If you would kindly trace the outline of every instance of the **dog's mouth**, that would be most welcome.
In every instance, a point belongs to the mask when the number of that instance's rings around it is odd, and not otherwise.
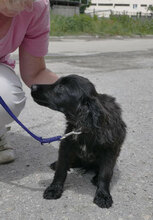
[[[48,107],[49,108],[53,110],[57,110],[58,111],[57,107],[55,107],[57,106],[52,103],[49,103],[46,101],[39,98],[39,99],[35,97],[33,97],[34,101],[38,104],[42,106]]]
[[[37,104],[48,107],[48,103],[44,100],[38,99],[34,97],[33,98],[34,100]]]

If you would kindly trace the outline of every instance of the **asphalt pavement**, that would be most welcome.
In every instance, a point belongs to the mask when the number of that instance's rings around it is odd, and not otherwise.
[[[134,38],[98,39],[90,37],[77,38],[73,37],[64,38],[60,38],[52,38],[49,45],[49,51],[46,60],[47,66],[59,76],[63,76],[71,74],[77,74],[86,77],[94,83],[98,92],[102,93],[106,93],[114,96],[121,105],[123,110],[123,117],[128,127],[128,134],[117,163],[111,185],[111,192],[114,201],[113,206],[109,209],[102,209],[93,204],[93,199],[96,189],[90,182],[93,174],[83,174],[77,170],[71,170],[68,175],[65,185],[65,189],[62,197],[57,200],[44,200],[42,196],[44,190],[51,182],[55,173],[49,168],[49,164],[53,162],[57,159],[58,149],[58,142],[41,146],[42,145],[33,139],[14,122],[11,125],[11,130],[8,134],[8,138],[10,143],[16,151],[16,158],[15,162],[5,165],[0,165],[0,220],[108,220],[153,220],[153,138],[152,138],[153,126],[153,38],[144,39]],[[28,128],[36,134],[45,137],[49,137],[63,134],[65,126],[65,119],[62,114],[35,104],[30,96],[30,90],[23,84],[24,89],[27,97],[27,103],[19,118]],[[17,61],[16,71],[19,75],[18,64],[18,52],[16,51],[13,55]]]

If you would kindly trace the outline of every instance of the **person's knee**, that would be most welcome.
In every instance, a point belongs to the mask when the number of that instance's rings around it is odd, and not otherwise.
[[[25,97],[25,93],[23,92],[21,83],[18,77],[16,75],[13,80],[10,81],[7,77],[0,77],[1,84],[0,89],[0,95],[4,100],[9,107],[16,116],[18,116],[24,107],[26,99]],[[4,107],[0,106],[0,126],[2,126],[11,123],[13,120],[3,108]],[[12,74],[14,74],[13,72]]]

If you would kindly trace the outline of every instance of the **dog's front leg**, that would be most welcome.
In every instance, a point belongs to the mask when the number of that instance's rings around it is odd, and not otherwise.
[[[67,175],[67,172],[69,168],[69,161],[70,151],[68,142],[66,145],[66,141],[62,141],[60,146],[59,153],[59,157],[57,163],[57,165],[54,178],[52,183],[51,184],[45,191],[43,197],[46,199],[57,199],[61,197],[63,190],[64,183]]]
[[[113,153],[108,150],[104,150],[101,158],[101,162],[100,164],[98,177],[97,181],[97,188],[94,200],[94,203],[98,205],[99,207],[103,208],[107,208],[111,207],[113,202],[112,197],[110,194],[109,187],[112,175],[113,175],[113,170],[116,160],[116,159],[113,154]]]

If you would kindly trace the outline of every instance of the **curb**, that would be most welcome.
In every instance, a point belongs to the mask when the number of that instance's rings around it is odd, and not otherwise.
[[[134,39],[132,38],[139,39],[153,39],[153,35],[140,35],[124,36],[119,35],[113,36],[106,36],[94,35],[96,36],[90,35],[69,35],[67,36],[50,36],[49,40],[52,41],[60,41],[66,39],[74,39],[87,40],[91,40],[96,39],[94,40],[103,39]]]

